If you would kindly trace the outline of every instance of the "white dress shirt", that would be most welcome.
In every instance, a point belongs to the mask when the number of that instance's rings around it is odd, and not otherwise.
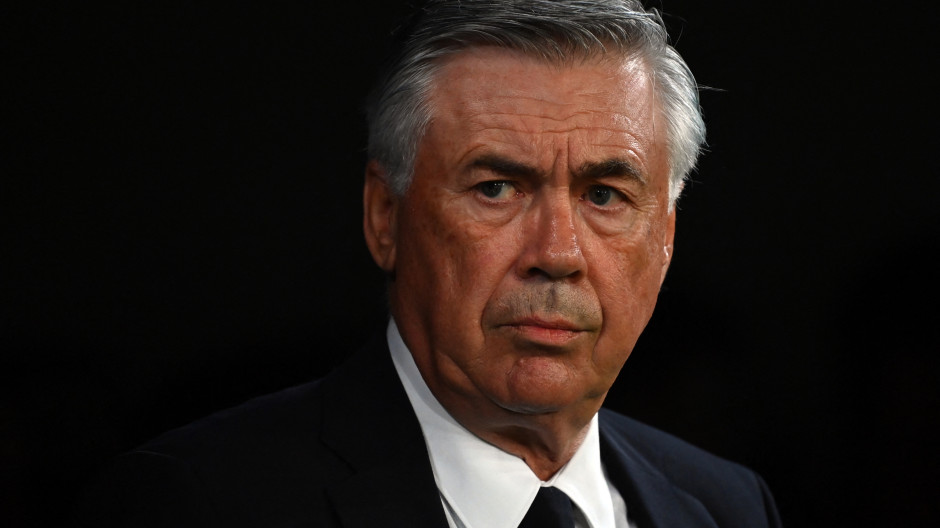
[[[627,519],[626,506],[621,496],[606,477],[601,463],[597,415],[592,419],[585,439],[570,461],[548,481],[541,481],[521,459],[482,440],[463,427],[441,406],[425,383],[393,320],[387,330],[388,344],[395,367],[418,418],[427,446],[434,475],[451,528],[516,528],[522,520],[541,486],[554,486],[567,494],[575,506],[576,528],[635,528]]]

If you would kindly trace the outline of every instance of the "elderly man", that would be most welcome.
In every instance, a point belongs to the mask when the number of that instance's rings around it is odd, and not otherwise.
[[[599,408],[650,317],[672,256],[676,200],[704,137],[694,80],[679,55],[669,46],[659,18],[631,0],[433,0],[415,16],[401,50],[372,98],[364,203],[364,237],[377,264],[387,272],[391,319],[386,333],[326,379],[263,398],[164,435],[114,462],[101,488],[91,491],[101,523],[122,526],[415,526],[509,528],[519,526],[640,527],[745,527],[780,526],[772,498],[758,475],[620,415]]]

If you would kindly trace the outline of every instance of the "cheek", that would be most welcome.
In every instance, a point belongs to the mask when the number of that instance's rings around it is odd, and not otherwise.
[[[603,241],[600,245],[600,253],[595,260],[596,264],[593,270],[596,280],[603,284],[604,290],[625,295],[632,291],[638,293],[653,275],[654,269],[658,269],[660,257],[644,232],[643,236],[634,237],[627,239]]]
[[[662,261],[661,255],[645,237],[638,242],[623,241],[618,244],[610,243],[603,249],[603,256],[595,259],[596,264],[592,270],[593,278],[592,282],[598,295],[604,314],[604,333],[619,340],[628,341],[631,345],[645,326],[652,313],[659,291]]]
[[[511,266],[516,242],[502,230],[481,228],[480,224],[467,220],[457,220],[460,216],[447,211],[415,211],[413,217],[426,220],[410,222],[405,228],[416,234],[401,248],[408,257],[407,265],[411,267],[412,287],[424,288],[424,295],[437,307],[434,312],[443,317],[451,309],[458,309],[464,314],[475,313],[479,318],[483,307]]]
[[[450,247],[455,266],[474,289],[481,290],[474,293],[482,293],[487,290],[486,286],[494,287],[511,269],[519,253],[521,241],[513,224],[491,226],[468,219],[460,222],[455,221],[448,224],[454,227],[446,233],[446,242]]]

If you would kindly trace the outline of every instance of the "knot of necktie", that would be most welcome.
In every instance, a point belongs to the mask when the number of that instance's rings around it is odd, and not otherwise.
[[[554,487],[541,487],[534,501],[520,524],[518,528],[574,528],[573,506],[570,498],[562,491]]]

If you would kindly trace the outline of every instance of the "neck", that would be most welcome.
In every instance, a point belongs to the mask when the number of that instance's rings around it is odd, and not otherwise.
[[[457,396],[446,389],[429,384],[429,388],[436,398],[452,417],[476,436],[506,452],[520,457],[540,480],[547,481],[569,462],[583,442],[588,432],[591,420],[599,408],[602,401],[587,401],[577,407],[543,412],[521,412],[505,409],[488,400],[468,400]]]
[[[583,442],[589,430],[590,424],[604,400],[606,392],[583,394],[555,399],[551,397],[540,403],[519,401],[515,402],[484,391],[470,380],[459,366],[443,355],[435,355],[427,352],[431,348],[423,332],[413,330],[396,317],[396,326],[422,380],[433,396],[449,415],[474,435],[500,449],[522,459],[539,479],[547,481],[570,461]]]
[[[549,480],[570,461],[585,439],[589,428],[590,421],[583,428],[560,434],[550,432],[543,428],[538,429],[519,427],[495,431],[491,429],[485,429],[471,430],[474,434],[507,452],[522,458],[536,476],[543,481]]]

